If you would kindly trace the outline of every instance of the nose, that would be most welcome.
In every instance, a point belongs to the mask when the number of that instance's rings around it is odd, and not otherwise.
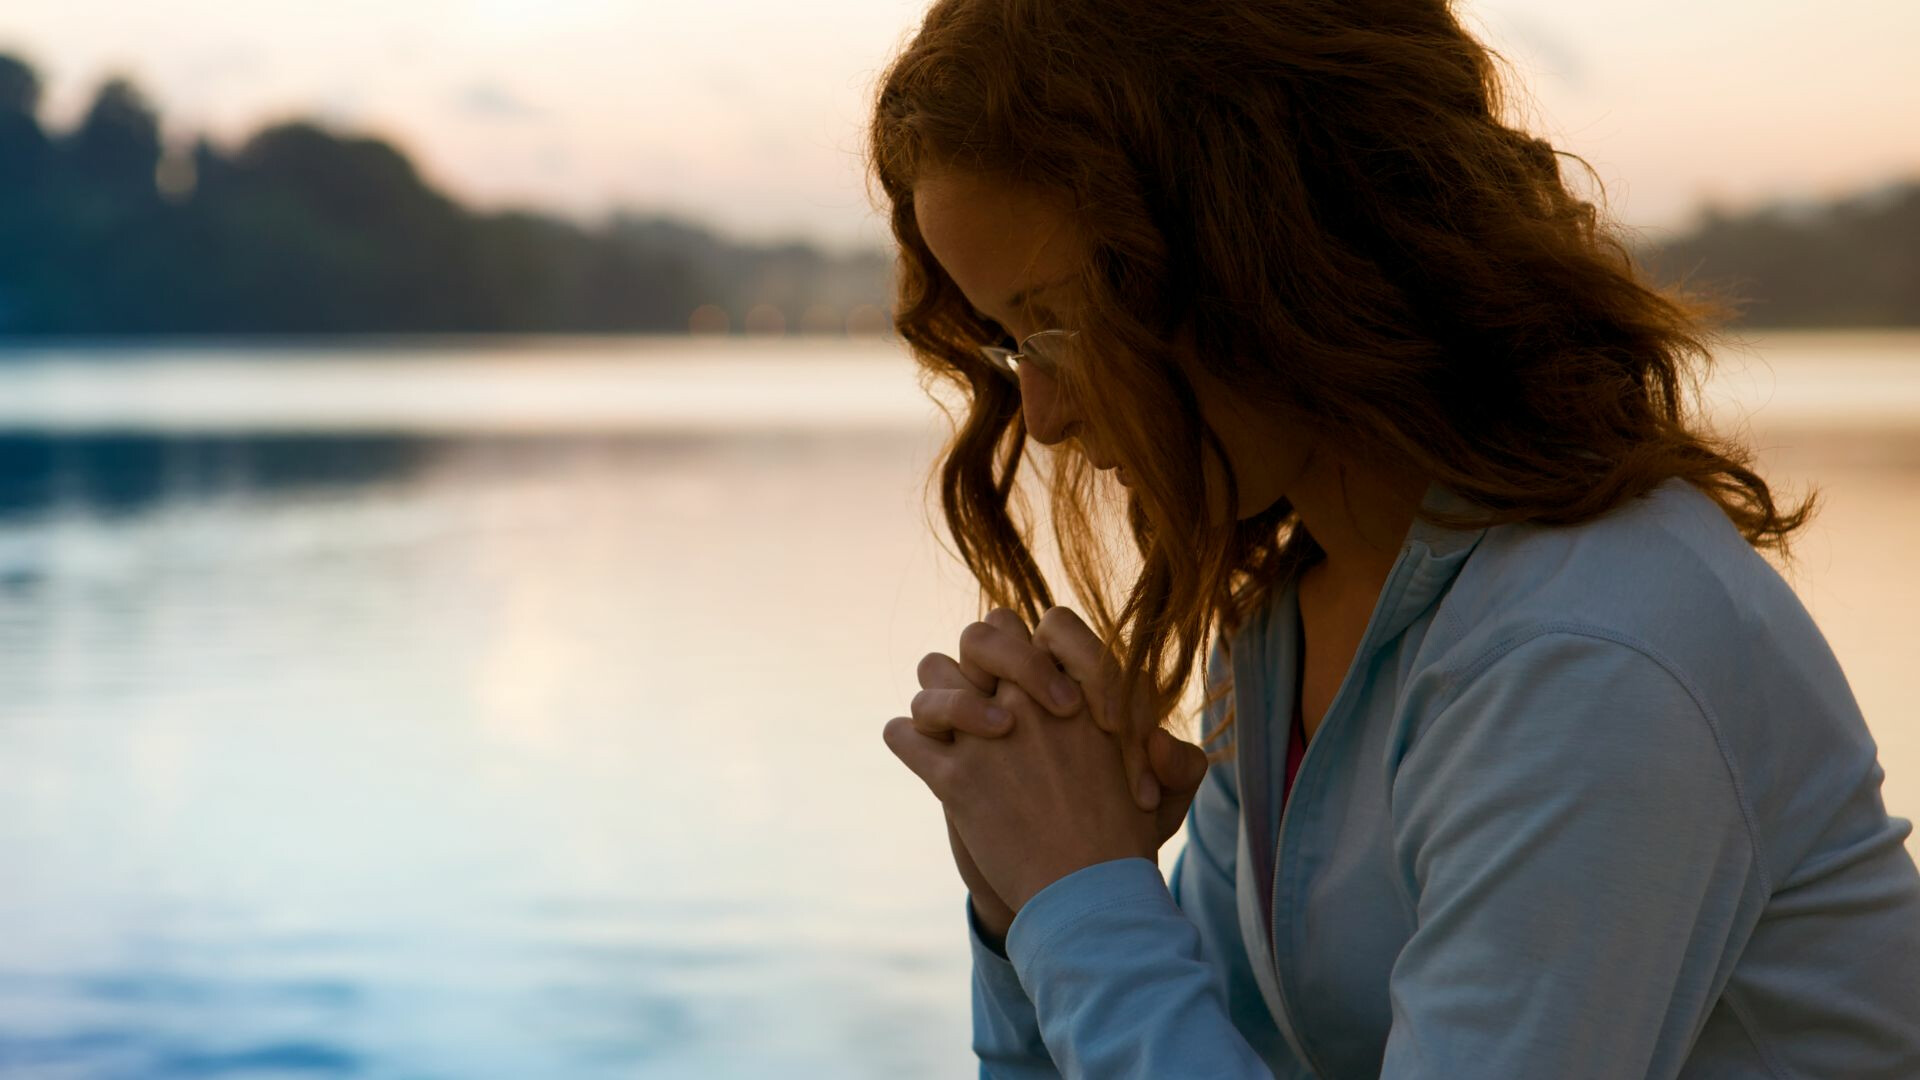
[[[1051,446],[1060,442],[1080,429],[1082,425],[1076,406],[1056,380],[1027,365],[1020,370],[1021,402],[1028,434],[1040,443]]]

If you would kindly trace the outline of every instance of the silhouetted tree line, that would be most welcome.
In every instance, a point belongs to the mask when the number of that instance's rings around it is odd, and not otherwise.
[[[1742,324],[1767,327],[1833,327],[1920,326],[1920,180],[1899,183],[1830,203],[1794,206],[1778,205],[1738,216],[1709,210],[1688,233],[1642,255],[1662,279],[1695,282],[1738,299]]]
[[[105,83],[76,129],[50,134],[39,121],[40,81],[28,63],[0,54],[0,335],[536,331],[686,331],[694,308],[716,304],[736,329],[753,305],[769,305],[791,327],[864,304],[886,306],[888,262],[880,253],[833,256],[806,244],[759,246],[730,243],[704,228],[668,219],[617,215],[594,230],[531,212],[474,213],[425,184],[403,152],[378,139],[347,137],[303,121],[270,125],[227,154],[203,138],[185,155],[166,153],[156,111],[137,88],[122,78]]]
[[[807,244],[745,246],[683,221],[618,215],[594,229],[532,212],[475,213],[426,185],[402,152],[381,140],[345,136],[304,121],[270,125],[229,154],[201,138],[186,155],[167,155],[153,106],[125,79],[106,83],[75,130],[51,135],[38,121],[40,83],[29,64],[0,54],[0,334],[165,334],[489,331],[684,331],[692,321],[741,327],[757,306],[762,324],[837,328],[854,307],[887,307],[889,258],[881,252],[833,256]],[[1775,207],[1740,216],[1709,211],[1689,233],[1638,253],[1659,277],[1702,284],[1743,299],[1742,322],[1756,326],[1920,326],[1920,180],[1819,207]]]

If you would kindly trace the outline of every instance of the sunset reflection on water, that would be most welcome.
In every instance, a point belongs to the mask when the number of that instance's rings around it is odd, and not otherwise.
[[[879,725],[908,708],[920,655],[953,649],[975,603],[969,581],[940,549],[922,489],[941,426],[904,356],[871,342],[825,358],[776,342],[710,346],[697,365],[667,340],[583,345],[547,366],[541,344],[476,356],[478,392],[447,354],[367,356],[328,375],[333,358],[275,357],[281,387],[332,387],[252,403],[194,394],[245,356],[59,356],[0,368],[0,476],[0,864],[10,868],[0,898],[1,1071],[11,1075],[222,1075],[300,1071],[372,1076],[971,1076],[961,896],[933,800],[880,744]],[[1821,485],[1827,508],[1799,545],[1794,581],[1843,663],[1881,747],[1890,811],[1920,818],[1920,731],[1906,702],[1920,584],[1909,548],[1920,531],[1920,407],[1920,338],[1794,337],[1766,345],[1766,392],[1740,391],[1773,479]],[[649,421],[667,392],[711,405],[711,425]],[[599,403],[578,431],[546,414],[571,400]],[[143,393],[104,389],[142,362]],[[784,425],[771,403],[794,402],[803,422]],[[836,427],[830,389],[849,402]]]

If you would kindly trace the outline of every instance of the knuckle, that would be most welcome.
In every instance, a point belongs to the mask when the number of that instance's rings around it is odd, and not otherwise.
[[[929,687],[945,670],[947,664],[951,662],[951,658],[942,653],[936,651],[925,654],[916,666],[916,678],[923,688]]]
[[[1080,621],[1076,613],[1069,607],[1062,605],[1055,605],[1048,608],[1042,615],[1040,622],[1050,626],[1068,625],[1075,624]]]
[[[910,704],[910,711],[915,728],[923,728],[923,724],[938,720],[946,694],[942,691],[931,689],[923,689],[916,692]]]
[[[977,653],[998,632],[991,624],[981,621],[976,621],[967,625],[960,634],[960,646],[963,653]]]
[[[1027,677],[1036,688],[1050,696],[1053,681],[1065,674],[1064,669],[1049,652],[1036,649],[1029,661]]]
[[[993,700],[1016,715],[1024,711],[1032,711],[1038,708],[1032,697],[1019,684],[1003,681],[995,695]]]
[[[883,725],[882,733],[883,741],[888,747],[898,753],[898,743],[902,735],[903,725],[910,726],[912,722],[908,717],[894,717]]]
[[[1044,618],[1036,624],[1029,640],[1037,648],[1045,649],[1051,652],[1058,637],[1057,628],[1057,622],[1050,622]]]
[[[968,700],[964,713],[967,730],[971,733],[991,737],[1004,733],[995,725],[989,715],[989,710],[995,707],[995,703],[985,695],[976,695]]]

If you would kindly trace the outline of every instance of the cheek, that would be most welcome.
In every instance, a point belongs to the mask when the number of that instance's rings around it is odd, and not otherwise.
[[[1071,418],[1068,400],[1063,386],[1056,380],[1031,369],[1026,369],[1020,374],[1021,404],[1030,432],[1049,432]]]

